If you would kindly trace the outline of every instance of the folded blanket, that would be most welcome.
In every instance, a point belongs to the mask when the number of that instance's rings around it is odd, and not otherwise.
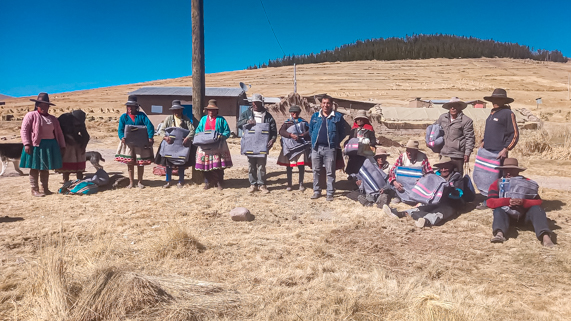
[[[441,200],[443,195],[443,191],[446,183],[446,180],[440,176],[433,173],[428,173],[428,174],[419,179],[413,188],[410,194],[411,199],[417,202],[425,204],[438,204]]]
[[[125,144],[132,147],[138,147],[142,148],[149,147],[150,145],[148,136],[147,127],[143,125],[126,125],[124,135],[125,140]]]
[[[197,146],[202,146],[215,144],[219,143],[220,139],[220,135],[217,131],[211,130],[207,130],[202,132],[197,133],[194,137],[193,144]]]
[[[358,179],[362,181],[361,187],[363,187],[365,194],[369,194],[378,192],[382,189],[388,188],[388,175],[378,167],[376,160],[372,157],[367,157],[359,171],[356,175]]]
[[[535,199],[538,195],[538,191],[539,187],[537,183],[524,177],[518,176],[509,179],[509,187],[506,192],[504,197],[518,199]]]
[[[183,128],[177,127],[170,127],[165,129],[165,135],[167,135],[172,139],[170,144],[163,140],[161,143],[159,150],[159,154],[163,157],[168,158],[169,162],[173,165],[184,165],[188,160],[190,153],[191,149],[190,145],[185,147],[183,144],[184,139],[188,136],[189,130]]]
[[[243,135],[241,141],[241,154],[246,155],[249,157],[266,157],[269,151],[267,145],[269,140],[270,132],[270,123],[257,123],[249,129],[244,130]]]
[[[411,193],[417,182],[423,175],[422,171],[422,167],[418,167],[398,166],[395,170],[396,181],[400,183],[404,187],[404,192],[400,192],[395,188],[396,193],[403,202],[416,202],[411,197]]]
[[[301,122],[303,123],[298,123],[287,128],[287,132],[300,136],[297,140],[289,138],[282,137],[282,141],[283,153],[287,158],[291,160],[298,156],[298,155],[311,149],[311,141],[307,141],[302,137],[300,135],[308,130],[305,122]]]
[[[479,148],[477,153],[474,170],[473,177],[474,183],[482,195],[488,196],[489,186],[495,181],[500,178],[500,169],[494,169],[500,165],[500,161],[501,160],[497,159],[498,153],[494,153],[487,150],[483,148]]]

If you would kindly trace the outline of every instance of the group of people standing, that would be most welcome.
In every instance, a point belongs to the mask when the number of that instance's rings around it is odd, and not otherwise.
[[[293,167],[299,170],[298,189],[304,192],[303,180],[306,166],[311,166],[313,173],[313,192],[310,199],[320,198],[325,188],[327,202],[334,199],[336,170],[344,167],[341,143],[346,137],[355,138],[376,150],[373,156],[350,155],[345,172],[355,181],[360,193],[355,199],[366,205],[375,204],[392,217],[412,216],[418,227],[437,225],[459,213],[463,209],[468,192],[463,173],[476,144],[472,119],[463,113],[467,104],[454,97],[442,107],[449,111],[441,115],[436,122],[444,131],[440,160],[432,167],[426,154],[420,151],[418,141],[408,140],[405,152],[398,156],[392,168],[387,160],[389,153],[377,144],[375,132],[365,112],[360,110],[354,118],[354,123],[350,128],[342,114],[334,110],[333,98],[326,95],[321,98],[320,109],[307,121],[300,117],[301,107],[293,105],[289,110],[290,117],[278,129],[275,119],[265,107],[262,95],[253,94],[252,106],[240,115],[236,126],[246,132],[257,124],[268,124],[266,148],[270,150],[279,138],[282,142],[287,139],[298,142],[306,142],[304,149],[292,156],[282,147],[277,163],[286,167],[288,192],[293,189]],[[232,158],[226,140],[230,135],[230,129],[226,120],[220,115],[216,100],[210,100],[205,108],[206,113],[195,127],[190,119],[182,113],[184,108],[178,100],[172,101],[171,114],[163,122],[159,134],[166,143],[171,143],[171,137],[164,132],[166,128],[179,127],[189,131],[181,144],[191,146],[188,161],[182,165],[153,152],[155,128],[145,113],[140,112],[136,96],[129,96],[125,114],[120,116],[118,130],[119,143],[114,160],[128,165],[130,187],[144,188],[143,180],[144,166],[153,163],[166,167],[166,188],[170,188],[174,168],[178,171],[178,187],[183,187],[185,169],[191,167],[204,173],[204,189],[224,187],[224,169],[232,167]],[[65,181],[69,178],[69,173],[76,173],[79,179],[85,170],[85,151],[89,138],[85,125],[85,113],[79,110],[64,114],[57,118],[49,114],[50,101],[47,93],[41,93],[35,101],[35,111],[27,113],[22,123],[21,135],[24,146],[20,167],[30,169],[30,182],[33,196],[43,196],[51,193],[48,188],[49,169],[61,172]],[[495,154],[499,162],[495,169],[502,172],[503,178],[517,177],[525,169],[518,166],[517,159],[508,158],[508,153],[517,145],[519,133],[515,117],[509,105],[513,101],[503,89],[499,88],[484,99],[492,103],[493,107],[487,120],[483,139],[479,148]],[[494,208],[493,242],[502,242],[512,221],[532,223],[539,238],[545,246],[553,246],[545,212],[540,206],[539,194],[534,200],[506,198],[498,192],[499,184],[498,179],[490,185],[488,198],[477,209]],[[404,167],[421,176],[436,172],[447,184],[441,201],[437,204],[418,206],[403,212],[390,208],[390,203],[399,203],[407,188],[399,180],[397,170]],[[266,169],[267,155],[248,156],[250,194],[259,191],[268,194]],[[368,158],[386,175],[387,186],[371,195],[366,195],[359,172]],[[125,129],[127,125],[144,126],[148,139],[144,147],[126,144]],[[214,149],[206,149],[191,144],[195,135],[206,131],[216,131],[220,136],[220,146]],[[137,182],[133,176],[137,166]],[[301,130],[291,131],[292,125]],[[476,166],[481,166],[477,157]],[[39,189],[38,178],[43,189]]]

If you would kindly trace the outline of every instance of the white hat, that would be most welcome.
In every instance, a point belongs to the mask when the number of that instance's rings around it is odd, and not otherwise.
[[[263,104],[263,98],[264,100],[263,95],[255,93],[257,94],[253,94],[252,98],[252,102],[262,102]]]

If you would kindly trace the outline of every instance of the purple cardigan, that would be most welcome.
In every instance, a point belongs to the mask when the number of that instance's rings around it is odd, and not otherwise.
[[[31,145],[35,147],[39,147],[41,140],[39,136],[40,131],[41,117],[40,113],[37,111],[33,111],[27,113],[24,118],[22,123],[21,130],[21,138],[24,145]],[[66,147],[64,136],[61,129],[59,122],[56,117],[52,115],[48,115],[54,125],[54,135],[61,149]]]

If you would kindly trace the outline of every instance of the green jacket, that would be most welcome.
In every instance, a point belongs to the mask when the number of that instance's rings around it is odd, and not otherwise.
[[[188,138],[192,140],[194,138],[195,132],[195,128],[190,120],[187,116],[183,115],[182,118],[181,126],[179,127],[189,130],[189,133],[187,137]],[[162,123],[161,130],[160,128],[159,135],[164,136],[165,136],[165,129],[171,127],[175,127],[174,116],[175,115],[169,115]]]

